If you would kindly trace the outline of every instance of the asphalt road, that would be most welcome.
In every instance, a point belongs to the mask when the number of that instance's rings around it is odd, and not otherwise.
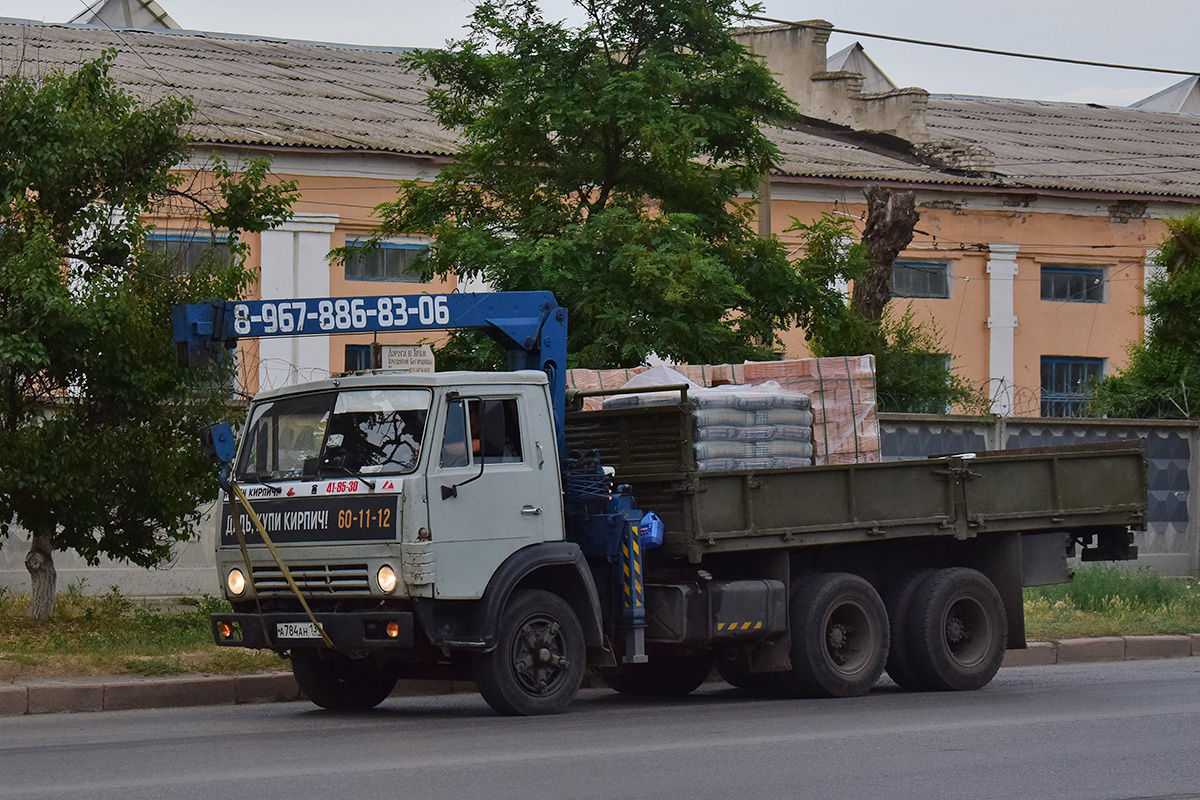
[[[604,690],[587,690],[561,717],[518,719],[497,717],[475,695],[393,698],[370,714],[333,714],[302,703],[0,718],[0,798],[105,798],[169,800],[352,798],[606,798],[730,798],[913,799],[1128,798],[1200,799],[1200,658],[1163,661],[1005,669],[986,690],[963,694],[909,694],[883,684],[866,697],[849,700],[775,700],[712,684],[689,698],[666,702],[635,701]]]

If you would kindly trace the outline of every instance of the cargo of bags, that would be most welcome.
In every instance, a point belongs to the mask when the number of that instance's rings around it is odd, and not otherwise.
[[[603,409],[673,404],[680,401],[679,391],[652,391],[657,387],[686,384],[696,423],[695,457],[698,471],[713,471],[757,469],[807,466],[812,464],[812,417],[808,396],[783,389],[773,381],[759,386],[728,385],[717,387],[702,387],[670,367],[659,366],[633,377],[621,388],[630,389],[644,387],[650,390],[644,393],[617,395],[604,400]]]
[[[699,388],[735,384],[740,389],[760,387],[772,382],[775,390],[807,397],[809,402],[802,407],[775,404],[769,407],[745,407],[747,403],[763,404],[762,397],[742,401],[696,402],[697,442],[728,441],[738,442],[779,441],[806,442],[811,448],[809,456],[781,455],[774,451],[740,450],[737,456],[714,456],[705,451],[712,470],[717,461],[725,460],[720,469],[790,467],[813,463],[818,465],[878,462],[880,455],[873,355],[851,357],[813,358],[728,365],[676,365],[674,383],[689,382]],[[626,369],[606,370],[569,369],[567,379],[568,389],[583,390],[618,389],[637,377],[641,386],[662,386],[669,377],[661,372],[647,376],[652,368],[640,367]],[[649,393],[649,399],[624,400],[625,406],[649,402],[678,402],[679,392]],[[590,397],[585,400],[585,410],[601,409],[603,398]],[[609,397],[607,408],[626,396]],[[728,467],[730,461],[742,461],[745,467]]]

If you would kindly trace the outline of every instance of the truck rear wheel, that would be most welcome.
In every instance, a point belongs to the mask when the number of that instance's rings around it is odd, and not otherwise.
[[[557,713],[566,707],[578,692],[585,668],[585,646],[582,627],[570,606],[561,597],[542,590],[524,590],[513,593],[501,617],[496,646],[492,651],[474,655],[472,663],[473,675],[480,692],[491,707],[499,713],[509,715],[536,715]]]
[[[887,614],[882,600],[871,584],[861,577],[847,573],[827,573],[812,576],[792,598],[790,620],[792,644],[791,690],[798,694],[815,697],[848,697],[866,694],[882,674],[887,656],[889,637]]]
[[[977,570],[958,567],[938,571],[921,583],[914,596],[908,622],[907,639],[918,679],[930,690],[971,690],[983,687],[994,677],[1004,657],[1007,632],[1005,609],[999,594],[989,579]]]
[[[306,697],[318,706],[335,711],[360,711],[375,707],[390,695],[398,679],[393,672],[382,668],[372,659],[352,659],[341,653],[309,649],[296,649],[291,652],[292,669],[298,685]]]
[[[929,567],[904,574],[891,584],[882,595],[889,620],[890,642],[885,669],[887,673],[899,686],[912,691],[922,691],[926,687],[915,665],[907,632],[913,599],[920,585],[937,571]]]
[[[653,658],[645,664],[623,664],[603,672],[602,677],[611,688],[623,694],[650,696],[683,696],[691,693],[702,685],[712,670],[715,655],[710,652],[702,655],[659,658]]]

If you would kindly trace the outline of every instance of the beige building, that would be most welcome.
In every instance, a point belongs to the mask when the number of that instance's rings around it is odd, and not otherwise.
[[[928,94],[922,89],[897,89],[858,46],[827,57],[828,22],[806,27],[749,29],[738,34],[747,46],[764,56],[804,114],[790,126],[767,130],[782,150],[760,224],[785,237],[792,218],[809,221],[828,211],[863,218],[863,187],[877,185],[916,190],[921,218],[916,239],[894,269],[895,308],[911,303],[918,317],[935,321],[958,371],[990,396],[997,414],[1070,414],[1079,404],[1073,393],[1088,377],[1121,369],[1144,324],[1133,312],[1147,277],[1146,258],[1164,234],[1163,219],[1194,209],[1200,197],[1200,117],[1185,113]],[[5,69],[42,70],[70,66],[116,47],[115,77],[147,98],[169,91],[193,96],[197,104],[195,158],[181,168],[201,169],[210,152],[233,160],[263,154],[273,157],[275,173],[298,181],[301,197],[290,223],[249,240],[262,277],[255,291],[265,298],[415,293],[456,287],[419,284],[404,266],[429,241],[417,231],[343,267],[326,263],[328,250],[364,237],[373,226],[372,208],[394,197],[398,180],[432,178],[455,151],[454,136],[433,123],[423,105],[424,89],[395,60],[406,51],[161,29],[153,31],[2,21],[0,25],[0,61]],[[246,389],[281,385],[360,365],[372,336],[281,339],[244,343],[240,355]],[[155,219],[164,247],[202,246],[204,237],[188,219]],[[785,333],[788,356],[804,354],[802,337]]]

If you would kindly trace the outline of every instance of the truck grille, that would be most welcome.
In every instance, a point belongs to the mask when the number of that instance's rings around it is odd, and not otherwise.
[[[369,594],[370,587],[368,570],[366,564],[349,564],[345,565],[309,565],[289,566],[289,570],[298,587],[306,594]],[[253,583],[259,595],[289,594],[291,590],[278,565],[266,566],[254,566],[253,571]]]

